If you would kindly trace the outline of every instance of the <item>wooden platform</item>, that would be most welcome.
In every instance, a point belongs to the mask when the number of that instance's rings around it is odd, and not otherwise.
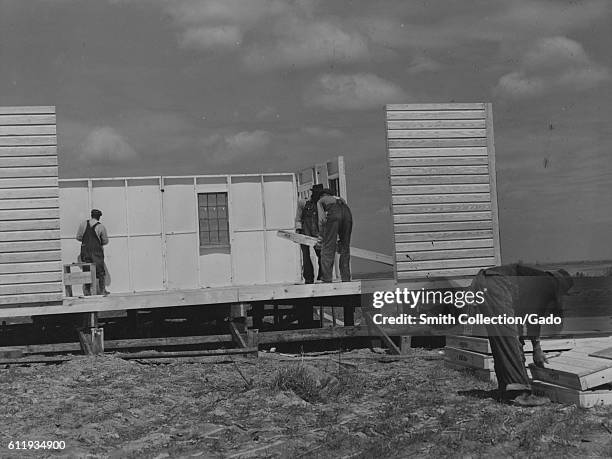
[[[590,408],[599,405],[612,405],[612,390],[595,390],[581,391],[551,384],[539,381],[533,381],[532,386],[533,394],[546,396],[554,402],[566,404],[573,404],[583,408]]]
[[[429,288],[444,288],[449,286],[449,281],[426,280],[406,281],[399,285],[392,279],[375,279],[371,280],[355,280],[351,282],[343,282],[304,284],[274,284],[237,286],[182,290],[111,294],[107,296],[74,297],[64,298],[62,302],[48,303],[34,303],[23,305],[8,305],[0,308],[0,319],[5,318],[25,316],[141,309],[186,306],[229,304],[276,300],[357,295],[376,291],[393,290],[399,286],[412,289]],[[468,286],[470,279],[453,280],[453,286]]]

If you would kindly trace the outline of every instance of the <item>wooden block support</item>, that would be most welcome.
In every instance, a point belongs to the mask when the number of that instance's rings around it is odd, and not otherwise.
[[[87,355],[100,355],[104,353],[104,334],[102,328],[91,328],[87,330],[79,330],[79,339],[83,353]]]
[[[96,275],[96,268],[95,264],[87,263],[74,263],[70,264],[64,265],[64,283],[66,295],[68,297],[73,297],[72,285],[91,285],[90,289],[91,295],[98,295],[98,285]],[[80,268],[80,271],[72,271],[72,269],[77,267]]]
[[[410,352],[411,346],[411,336],[401,336],[400,347],[401,353],[403,354],[407,354]]]

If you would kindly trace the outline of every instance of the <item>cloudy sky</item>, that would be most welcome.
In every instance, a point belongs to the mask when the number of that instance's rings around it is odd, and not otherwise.
[[[61,178],[107,176],[279,171],[291,172],[333,156],[344,155],[347,163],[349,201],[355,213],[354,245],[391,253],[391,235],[383,111],[384,103],[431,102],[493,102],[503,261],[563,261],[612,259],[612,21],[612,2],[605,0],[385,0],[297,0],[0,0],[0,105],[57,105]]]

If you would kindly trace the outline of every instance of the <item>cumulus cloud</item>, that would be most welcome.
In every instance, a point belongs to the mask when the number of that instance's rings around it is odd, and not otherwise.
[[[503,96],[514,97],[529,97],[559,90],[584,90],[592,88],[609,79],[611,75],[609,69],[595,62],[589,57],[580,43],[565,37],[558,36],[540,39],[526,52],[522,58],[518,69],[502,76],[497,84],[496,91]]]
[[[333,128],[327,128],[319,126],[304,126],[299,130],[304,134],[311,137],[319,139],[326,140],[340,139],[345,137],[344,133],[341,130]]]
[[[234,26],[224,25],[225,26],[205,27],[190,27],[180,36],[180,45],[186,48],[205,49],[226,48],[240,45],[242,38],[242,33],[239,28]]]
[[[417,74],[427,72],[431,72],[439,70],[443,67],[442,64],[435,60],[424,56],[415,56],[410,63],[406,71],[410,74]]]
[[[402,88],[373,74],[365,73],[357,74],[324,74],[318,77],[314,83],[304,94],[304,101],[306,105],[331,110],[360,110],[381,107],[385,104],[395,102],[404,102],[408,100],[408,96]]]
[[[270,145],[272,140],[272,135],[268,131],[260,130],[254,130],[223,134],[215,133],[203,138],[200,143],[208,160],[217,163],[228,163],[250,159],[257,155],[264,153]]]
[[[84,141],[81,147],[81,157],[86,160],[98,162],[119,162],[132,160],[137,158],[138,154],[120,134],[114,129],[110,127],[99,127],[90,132]]]

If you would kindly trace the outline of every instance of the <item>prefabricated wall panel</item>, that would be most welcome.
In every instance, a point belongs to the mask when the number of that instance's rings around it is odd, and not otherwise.
[[[99,208],[103,213],[101,221],[106,226],[110,242],[105,248],[105,261],[110,278],[109,291],[119,293],[191,289],[236,285],[271,284],[299,281],[299,255],[297,246],[276,236],[276,231],[293,229],[296,208],[295,182],[292,174],[267,175],[160,177],[145,177],[60,180],[62,259],[65,263],[75,262],[79,252],[79,244],[75,239],[76,230],[80,222],[86,219],[91,208]],[[210,212],[210,208],[202,210],[199,203],[222,194],[227,201],[221,207],[226,208],[227,220],[229,238],[227,243],[209,243],[201,241],[201,234],[211,230],[202,212]]]
[[[63,295],[60,241],[56,125],[55,107],[0,107],[0,306],[38,302],[52,302],[61,301]]]
[[[481,269],[500,263],[499,237],[495,172],[495,159],[491,105],[482,103],[451,103],[447,104],[395,104],[386,106],[387,142],[393,215],[396,276],[398,280],[463,276],[473,275]]]

